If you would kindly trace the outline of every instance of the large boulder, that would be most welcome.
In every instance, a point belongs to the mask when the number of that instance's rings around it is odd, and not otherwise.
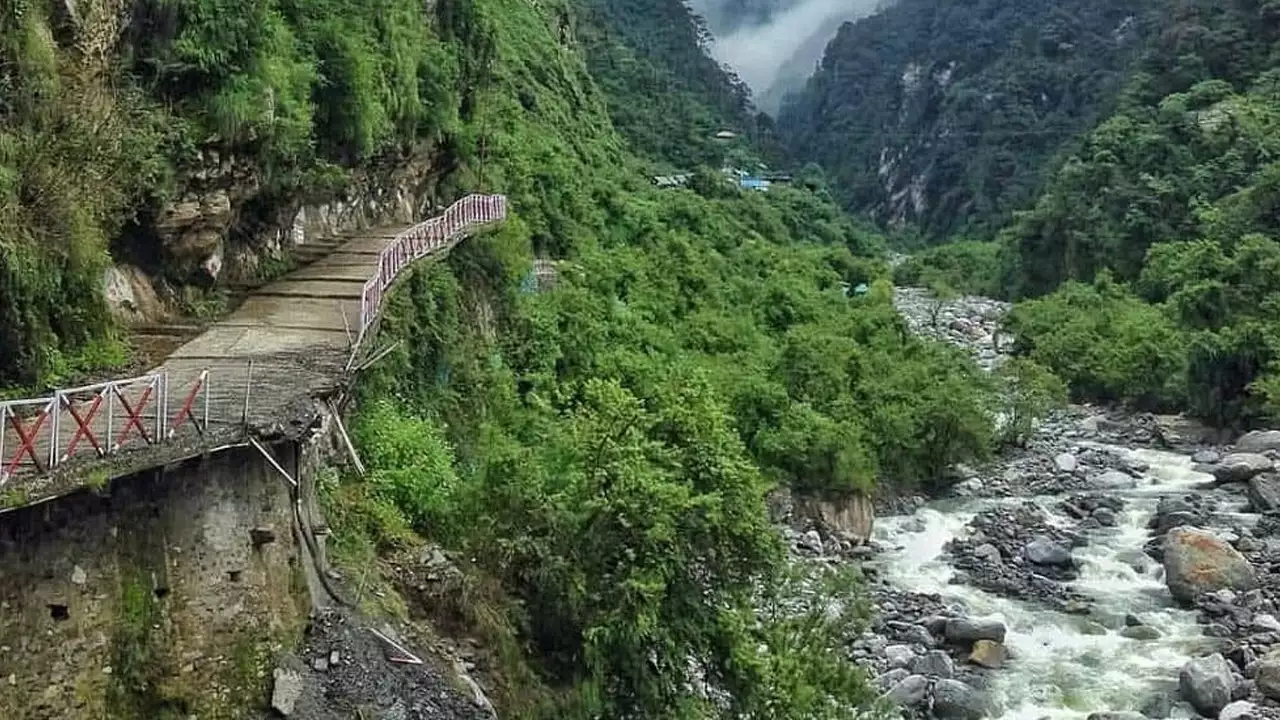
[[[1280,475],[1273,473],[1263,473],[1252,478],[1248,481],[1247,494],[1252,510],[1258,513],[1269,513],[1280,511]]]
[[[937,681],[933,689],[933,716],[941,720],[979,720],[987,714],[988,704],[984,694],[960,681],[949,679]]]
[[[1184,602],[1191,602],[1198,594],[1225,589],[1243,591],[1257,588],[1257,579],[1253,568],[1244,557],[1227,543],[1208,532],[1188,527],[1178,527],[1169,531],[1165,538],[1163,550],[1163,563],[1168,587],[1175,598]]]
[[[932,650],[921,656],[915,657],[910,666],[910,670],[913,674],[946,678],[951,678],[954,674],[954,665],[952,659],[944,652],[940,650]]]
[[[1037,536],[1024,547],[1024,555],[1032,564],[1047,566],[1070,566],[1072,562],[1072,555],[1069,549],[1045,536]]]
[[[996,621],[984,621],[965,618],[951,618],[946,621],[944,635],[949,642],[963,644],[970,644],[982,640],[991,640],[999,643],[1003,642],[1007,630],[1003,623]]]
[[[1225,457],[1216,465],[1212,467],[1212,474],[1219,483],[1244,482],[1257,475],[1273,469],[1273,461],[1264,455],[1252,453],[1233,453]]]
[[[929,685],[929,681],[926,677],[919,675],[913,675],[907,677],[896,684],[887,692],[885,697],[891,702],[904,707],[914,707],[922,704],[926,699]]]
[[[1280,700],[1280,651],[1270,653],[1259,660],[1256,667],[1255,683],[1259,692],[1271,699]]]
[[[1241,700],[1230,703],[1224,707],[1218,716],[1218,720],[1262,720],[1269,715],[1264,715],[1260,707],[1252,703],[1245,700]]]
[[[1246,434],[1236,441],[1235,450],[1240,453],[1263,453],[1270,451],[1280,450],[1280,430],[1269,430],[1265,431],[1253,431]]]
[[[1179,674],[1179,689],[1183,698],[1202,714],[1209,717],[1215,717],[1231,701],[1236,682],[1231,664],[1220,653],[1205,657],[1195,658],[1184,665]]]

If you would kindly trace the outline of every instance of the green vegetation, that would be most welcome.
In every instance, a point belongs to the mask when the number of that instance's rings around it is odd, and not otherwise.
[[[441,143],[471,108],[473,89],[482,85],[492,41],[478,34],[472,1],[442,0],[430,18],[421,3],[397,0],[355,5],[317,0],[144,0],[133,4],[133,16],[98,8],[82,13],[57,12],[48,0],[21,0],[0,11],[0,385],[49,383],[64,375],[124,361],[101,294],[101,277],[111,257],[133,261],[179,286],[191,281],[190,272],[158,238],[151,225],[169,202],[186,192],[220,182],[245,197],[240,226],[247,228],[291,200],[336,193],[349,175]],[[209,180],[212,157],[236,158],[236,178]]]
[[[1185,0],[1157,18],[1141,14],[1142,3],[1123,3],[1109,11],[1080,7],[1077,24],[1100,29],[1115,24],[1108,12],[1134,13],[1141,40],[1138,60],[1117,65],[1118,54],[1068,52],[1069,64],[1094,79],[1124,78],[1114,101],[1098,99],[1071,127],[1096,126],[1075,141],[1040,146],[1058,153],[1053,163],[1045,153],[1021,153],[1019,162],[1044,180],[1028,185],[1017,171],[997,187],[1024,211],[991,213],[931,200],[930,208],[952,219],[977,218],[998,243],[961,242],[923,251],[896,270],[897,281],[1014,298],[1039,298],[1019,305],[1010,320],[1020,351],[1066,380],[1075,399],[1127,403],[1143,408],[1187,411],[1221,426],[1247,426],[1280,417],[1280,300],[1277,201],[1280,82],[1272,61],[1280,30],[1275,9],[1266,2]],[[990,177],[982,148],[998,143],[1005,153],[1019,150],[998,122],[979,131],[973,157],[958,156],[932,167],[957,169],[966,178]],[[818,142],[837,158],[869,152],[856,133],[843,143],[818,135]],[[837,42],[816,85],[819,91],[840,74],[846,54]],[[1015,82],[1030,65],[1021,62],[988,66],[1002,82]],[[965,227],[938,223],[927,214],[917,219],[929,239]],[[854,164],[829,168],[843,178],[859,173],[874,185],[874,168]],[[939,181],[962,199],[972,196],[967,182],[942,174]],[[937,22],[949,44],[964,39],[966,26]],[[1053,116],[1032,115],[1037,133],[1059,127]],[[1010,17],[1026,18],[1032,10],[994,1]],[[894,25],[896,15],[886,11],[880,25]],[[900,15],[917,4],[904,2],[895,9]],[[989,108],[979,118],[1004,118]],[[849,37],[871,32],[874,22]],[[862,101],[847,106],[860,115]],[[867,97],[872,110],[883,104]]]
[[[1050,170],[1050,161],[1111,111],[1131,65],[1167,4],[1144,0],[1062,0],[1051,3],[981,0],[959,3],[942,0],[898,0],[871,17],[841,28],[813,79],[781,113],[778,124],[785,141],[799,159],[820,162],[837,182],[841,199],[854,210],[870,214],[882,223],[911,223],[929,245],[956,236],[987,239],[1035,195]]]
[[[822,607],[782,609],[790,584],[780,541],[766,520],[765,494],[778,483],[831,495],[932,483],[950,463],[983,455],[994,442],[986,380],[960,352],[913,338],[892,307],[879,238],[852,225],[836,208],[808,190],[740,191],[713,171],[700,171],[687,190],[655,190],[610,124],[626,86],[595,82],[591,66],[556,44],[564,35],[554,7],[540,10],[516,0],[489,0],[482,9],[496,48],[490,86],[477,95],[474,125],[488,128],[487,182],[510,195],[517,218],[455,250],[446,263],[417,269],[389,300],[380,332],[403,342],[364,378],[354,434],[372,473],[332,490],[344,528],[358,528],[366,547],[402,548],[416,532],[467,558],[474,601],[449,613],[502,654],[500,703],[513,716],[843,718],[875,696],[843,657],[844,637],[858,628],[855,616],[824,619]],[[555,290],[538,295],[520,291],[534,251],[563,258]],[[641,53],[611,26],[596,29],[597,42],[620,42],[610,53]],[[849,298],[842,285],[873,284],[867,297]]]
[[[69,355],[112,333],[102,326],[98,278],[109,258],[148,259],[178,285],[186,280],[154,230],[157,212],[188,189],[209,153],[241,158],[254,188],[241,209],[246,226],[301,198],[333,193],[362,170],[429,157],[440,201],[477,189],[507,194],[514,216],[499,229],[461,245],[444,263],[415,269],[389,299],[379,332],[402,343],[362,377],[353,434],[371,474],[324,485],[340,556],[368,564],[431,540],[467,561],[448,610],[463,632],[484,638],[500,660],[498,698],[510,717],[845,719],[876,696],[844,654],[861,620],[855,577],[807,576],[848,601],[836,615],[820,602],[795,603],[799,579],[766,515],[765,495],[779,485],[831,496],[932,485],[955,462],[979,459],[994,447],[994,385],[959,351],[913,337],[894,311],[881,238],[851,223],[820,191],[820,176],[766,193],[740,191],[713,167],[724,159],[751,163],[769,151],[746,142],[724,149],[706,136],[721,125],[763,136],[737,85],[701,53],[696,25],[678,0],[653,3],[498,0],[443,0],[430,6],[395,0],[360,5],[319,0],[158,0],[140,3],[119,36],[122,55],[91,74],[79,44],[55,40],[80,26],[34,2],[6,19],[0,81],[27,105],[0,99],[0,131],[33,139],[0,162],[0,216],[24,233],[48,233],[63,245],[3,230],[3,277],[48,285],[43,296],[23,284],[0,285],[3,381],[39,381],[57,374],[43,347]],[[155,600],[127,601],[119,639],[124,713],[149,711],[157,701],[145,619]],[[64,145],[68,164],[86,141],[103,145],[66,197],[93,206],[48,208],[40,181],[61,182],[33,152]],[[83,102],[54,81],[103,90],[103,116],[119,120],[96,134],[68,131]],[[645,177],[654,165],[699,165],[688,189],[658,191]],[[562,260],[554,292],[521,291],[535,254]],[[250,672],[256,660],[245,645],[229,672]],[[47,73],[33,75],[27,65],[47,56]],[[82,218],[74,236],[53,223]],[[850,298],[846,288],[866,283],[871,292]]]

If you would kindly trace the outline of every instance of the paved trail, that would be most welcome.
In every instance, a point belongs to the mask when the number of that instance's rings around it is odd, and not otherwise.
[[[505,217],[505,201],[497,196],[470,196],[451,207],[443,216],[414,227],[388,227],[352,234],[329,254],[251,293],[239,308],[179,348],[140,382],[67,391],[58,396],[0,405],[0,485],[11,507],[58,495],[89,482],[172,462],[255,436],[299,436],[317,417],[317,399],[328,397],[346,380],[353,349],[377,350],[362,340],[362,327],[373,326],[383,291],[412,261],[443,254],[479,226]]]

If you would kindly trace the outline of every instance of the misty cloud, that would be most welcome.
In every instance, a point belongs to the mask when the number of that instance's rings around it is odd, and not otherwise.
[[[776,0],[777,11],[765,22],[740,27],[729,33],[718,34],[712,51],[718,60],[731,66],[752,89],[758,106],[767,111],[775,111],[784,93],[802,84],[813,71],[825,48],[842,23],[870,15],[885,3],[881,0]],[[725,0],[691,0],[691,7],[707,18],[713,33],[727,25]]]

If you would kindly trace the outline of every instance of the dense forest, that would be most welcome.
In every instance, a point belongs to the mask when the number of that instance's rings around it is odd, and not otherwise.
[[[958,235],[987,239],[1042,185],[1050,160],[1111,109],[1133,59],[1151,30],[1153,9],[1165,5],[1151,0],[1045,2],[902,0],[868,18],[842,27],[807,86],[782,111],[778,123],[796,157],[821,163],[838,183],[841,199],[851,210],[918,233],[930,243]]]
[[[100,276],[113,261],[146,256],[158,284],[191,281],[154,240],[157,209],[201,178],[208,157],[235,157],[241,231],[299,198],[332,195],[381,166],[426,161],[439,202],[476,190],[507,193],[514,215],[500,230],[470,240],[444,262],[417,269],[392,298],[380,332],[398,346],[361,382],[353,433],[371,474],[326,480],[324,491],[339,560],[366,568],[431,540],[463,559],[464,582],[438,612],[491,650],[496,699],[507,717],[843,718],[875,696],[843,654],[860,606],[852,600],[836,615],[810,590],[828,581],[851,593],[847,576],[795,576],[766,510],[766,494],[780,487],[835,497],[935,481],[946,466],[990,452],[998,395],[967,356],[911,335],[893,308],[881,237],[852,223],[816,183],[762,193],[741,190],[718,171],[725,152],[751,162],[768,156],[741,86],[703,54],[700,24],[679,2],[444,0],[431,5],[393,0],[366,5],[315,0],[143,0],[102,15],[32,0],[4,9],[0,34],[0,383],[37,384],[123,360],[125,330],[106,318]],[[149,686],[120,687],[117,716],[165,717],[184,705]],[[560,261],[555,290],[526,292],[533,255]],[[647,175],[661,166],[700,166],[688,188],[659,190]],[[746,132],[737,145],[714,145],[708,133],[725,126]],[[870,284],[866,296],[849,297],[848,286]]]
[[[1182,0],[1164,14],[1127,76],[1114,110],[1048,167],[1043,188],[1002,226],[994,243],[963,242],[934,248],[901,267],[898,279],[1026,299],[1009,320],[1022,352],[1054,369],[1081,399],[1126,402],[1149,409],[1186,410],[1221,426],[1246,426],[1277,417],[1280,407],[1280,245],[1277,241],[1277,130],[1280,119],[1280,78],[1274,68],[1280,30],[1280,10],[1274,3],[1238,0],[1226,3]]]

